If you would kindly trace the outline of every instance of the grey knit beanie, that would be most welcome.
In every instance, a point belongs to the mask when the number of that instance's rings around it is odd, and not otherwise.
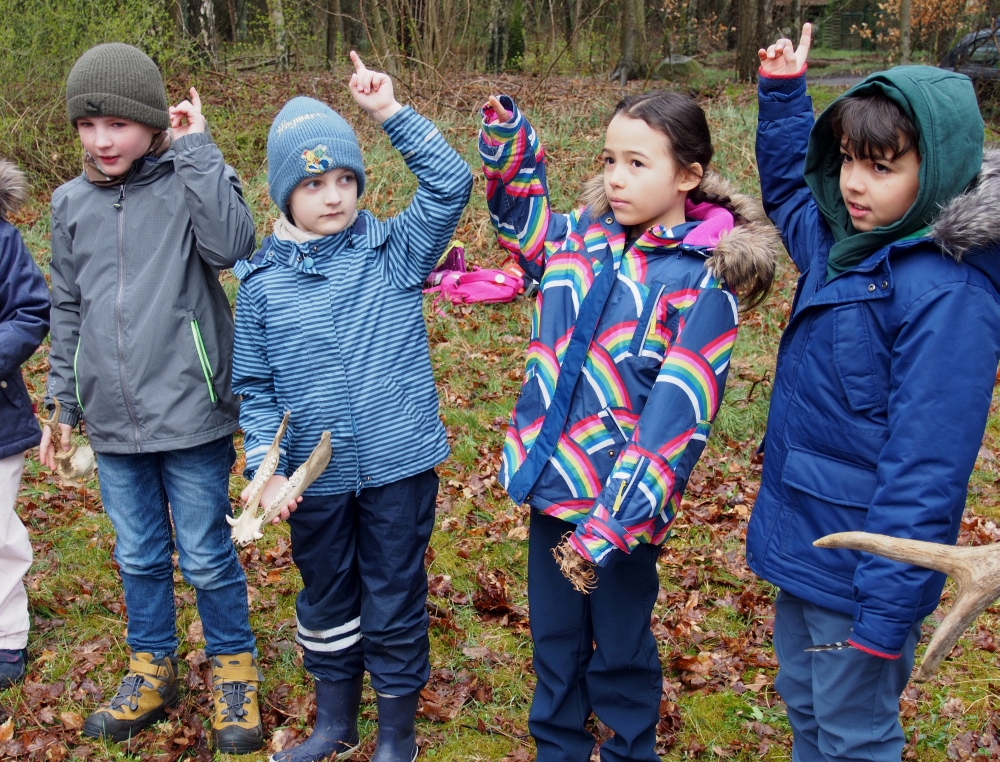
[[[304,178],[317,176],[335,168],[348,168],[355,173],[359,197],[363,194],[365,186],[365,174],[362,155],[354,131],[342,117],[327,105],[315,99],[301,96],[289,100],[276,117],[269,131],[267,150],[269,193],[282,213],[289,214],[288,201],[294,189]]]
[[[162,77],[155,63],[143,52],[137,48],[123,43],[108,43],[95,46],[83,54],[72,67],[67,80],[67,105],[69,122],[75,126],[77,120],[84,117],[111,116],[120,117],[144,124],[158,130],[165,130],[169,125],[168,105]]]

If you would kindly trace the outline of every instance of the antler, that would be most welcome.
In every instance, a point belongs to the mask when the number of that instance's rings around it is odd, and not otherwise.
[[[40,418],[41,425],[50,427],[55,453],[54,457],[56,464],[55,472],[61,484],[65,487],[78,487],[96,471],[96,456],[88,443],[82,446],[72,445],[68,451],[62,450],[61,435],[58,422],[61,412],[61,405],[58,399],[53,399],[54,409],[52,416],[48,419]]]
[[[829,548],[847,548],[871,553],[895,560],[933,569],[945,573],[957,582],[957,596],[952,608],[936,630],[913,680],[924,683],[931,677],[956,644],[959,638],[974,620],[1000,596],[1000,544],[977,547],[958,547],[863,532],[845,532],[826,536],[814,542],[815,546]]]
[[[236,544],[244,546],[262,537],[262,527],[277,516],[282,506],[299,497],[318,476],[324,471],[332,456],[330,432],[323,432],[319,443],[307,459],[294,473],[262,515],[257,512],[264,487],[277,468],[280,458],[280,443],[287,429],[290,412],[286,412],[273,441],[249,486],[248,503],[238,518],[226,517],[232,527],[231,536]]]

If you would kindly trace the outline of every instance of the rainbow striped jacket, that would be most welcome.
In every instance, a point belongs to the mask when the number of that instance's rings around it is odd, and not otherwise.
[[[568,415],[554,451],[526,496],[511,494],[515,500],[577,525],[570,541],[582,556],[601,565],[614,550],[629,552],[640,542],[659,544],[667,538],[689,476],[704,447],[721,401],[738,324],[737,298],[706,264],[711,250],[685,242],[700,223],[690,222],[676,229],[650,228],[626,251],[626,233],[610,212],[595,216],[586,207],[566,215],[549,209],[543,148],[533,128],[505,95],[512,119],[504,124],[483,122],[479,145],[487,182],[487,201],[498,240],[540,284],[532,322],[524,381],[506,434],[500,480],[511,493],[511,481],[527,458],[547,415],[567,415],[550,407],[566,350],[590,289],[599,273],[609,266],[618,271],[569,403]]]

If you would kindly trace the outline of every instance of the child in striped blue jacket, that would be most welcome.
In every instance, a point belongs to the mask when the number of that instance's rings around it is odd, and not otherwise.
[[[267,484],[261,501],[268,505],[290,473],[305,460],[325,429],[331,433],[333,455],[329,466],[298,502],[284,507],[281,517],[290,522],[293,557],[305,584],[296,599],[297,641],[304,647],[304,666],[316,678],[317,724],[306,743],[271,756],[277,762],[311,762],[355,746],[363,672],[367,670],[378,696],[379,735],[374,762],[410,762],[416,755],[414,720],[418,697],[429,675],[428,619],[424,608],[427,584],[423,561],[433,525],[438,479],[434,469],[450,452],[438,408],[423,317],[421,287],[452,235],[471,192],[470,169],[430,122],[395,100],[390,77],[367,69],[352,51],[356,70],[349,85],[354,99],[384,129],[420,182],[413,201],[401,214],[383,222],[356,207],[366,183],[361,152],[352,129],[336,112],[314,99],[299,97],[287,102],[272,124],[268,139],[269,191],[282,213],[260,250],[233,270],[241,280],[237,303],[233,388],[242,395],[241,417],[249,477],[258,468],[286,410],[292,412],[278,470]]]

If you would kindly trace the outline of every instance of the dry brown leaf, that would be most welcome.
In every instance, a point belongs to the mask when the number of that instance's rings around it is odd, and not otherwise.
[[[69,711],[64,711],[60,713],[60,719],[63,726],[69,730],[78,730],[83,726],[84,720],[82,716],[78,713]]]
[[[13,723],[14,719],[12,714],[4,723],[0,724],[0,743],[8,741],[12,739],[14,734],[14,725]]]

